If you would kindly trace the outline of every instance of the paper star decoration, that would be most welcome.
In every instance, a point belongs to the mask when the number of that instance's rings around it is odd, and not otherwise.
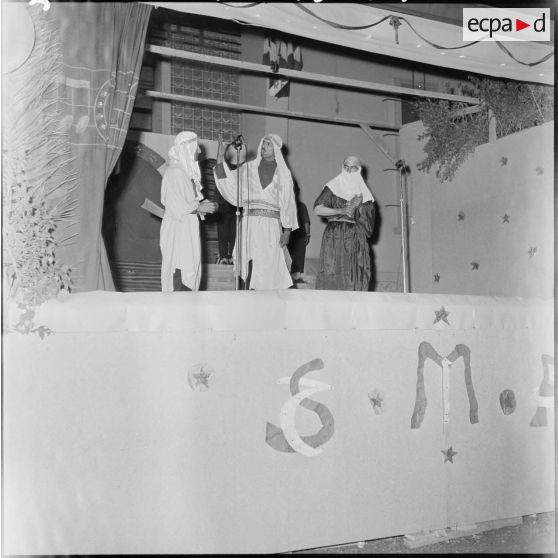
[[[479,263],[474,261],[472,262],[471,263],[472,270],[478,270],[479,268]]]
[[[500,162],[502,166],[503,166],[507,165],[508,159],[508,158],[503,156],[502,158],[501,156]]]
[[[537,176],[538,174],[539,176],[543,174],[544,172],[544,168],[540,166],[539,165],[536,169]]]
[[[383,399],[380,394],[377,394],[376,397],[370,397],[370,401],[375,409],[376,408],[378,407],[381,408],[383,400]]]
[[[529,256],[529,258],[533,258],[534,256],[537,252],[537,248],[535,247],[531,247],[528,252]]]
[[[465,219],[465,213],[463,211],[459,211],[458,216],[458,220],[460,221],[464,221]]]
[[[458,452],[455,452],[452,447],[451,445],[447,450],[441,450],[444,456],[444,463],[449,462],[453,463],[453,456],[457,455]]]
[[[191,388],[195,391],[205,391],[210,389],[215,379],[215,375],[213,367],[207,363],[198,363],[190,368],[188,375],[188,382]]]
[[[506,213],[505,213],[502,219],[502,222],[505,223],[509,223],[510,221],[510,215]]]
[[[447,319],[450,313],[446,311],[444,307],[442,306],[440,310],[436,311],[435,312],[435,316],[436,316],[434,321],[433,324],[435,324],[440,321],[444,321],[447,325],[450,325],[448,319]]]
[[[207,388],[209,388],[209,380],[211,376],[211,373],[207,373],[202,369],[199,373],[195,373],[194,372],[193,377],[195,381],[195,387],[202,385],[206,387]]]
[[[368,393],[368,397],[371,404],[376,415],[377,414],[382,414],[384,411],[383,403],[384,399],[383,393],[380,390],[376,389]]]
[[[434,276],[434,281],[437,283],[439,283],[440,279],[440,274],[438,273],[437,272]]]

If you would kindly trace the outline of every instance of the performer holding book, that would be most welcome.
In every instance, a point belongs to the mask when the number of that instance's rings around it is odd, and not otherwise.
[[[368,291],[371,275],[371,262],[369,240],[373,231],[375,219],[375,201],[373,195],[361,176],[362,164],[357,157],[349,156],[344,160],[341,173],[327,183],[314,204],[314,211],[316,215],[327,218],[328,223],[323,234],[320,254],[319,269],[316,281],[316,289]]]
[[[201,175],[197,159],[200,152],[196,133],[184,131],[178,134],[168,154],[169,164],[163,176],[161,191],[161,201],[165,208],[160,234],[160,246],[162,254],[161,283],[162,291],[185,290],[198,291],[201,278],[201,247],[199,225],[199,218],[203,219],[204,214],[215,212],[218,205],[203,198],[200,181]]]

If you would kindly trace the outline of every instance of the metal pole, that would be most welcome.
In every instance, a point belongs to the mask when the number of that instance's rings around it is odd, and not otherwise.
[[[396,162],[396,166],[399,172],[400,192],[400,203],[401,225],[401,237],[402,259],[403,285],[403,292],[408,294],[409,290],[408,257],[408,243],[407,220],[406,182],[405,181],[404,176],[406,172],[406,167],[402,159]]]
[[[240,209],[240,152],[243,145],[236,145],[237,155],[237,167],[236,171],[237,175],[237,188],[236,211],[236,233],[234,266],[235,284],[235,290],[240,290],[240,276],[242,252],[241,241],[242,243],[241,234]]]

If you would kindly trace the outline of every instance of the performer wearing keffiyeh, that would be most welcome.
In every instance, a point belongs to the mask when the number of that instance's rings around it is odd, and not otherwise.
[[[282,141],[280,137],[274,134],[268,134],[260,140],[256,158],[240,166],[233,172],[224,160],[224,145],[220,142],[214,174],[217,187],[225,199],[233,205],[237,205],[237,173],[240,173],[240,204],[243,208],[241,238],[242,242],[240,276],[245,282],[248,280],[247,288],[259,290],[264,289],[284,289],[293,285],[286,258],[286,249],[291,231],[298,228],[292,176],[281,153]]]
[[[362,165],[358,157],[348,156],[343,163],[342,172],[327,183],[314,204],[314,211],[316,215],[327,218],[328,223],[323,234],[316,288],[327,290],[343,290],[368,291],[371,275],[371,264],[369,240],[373,231],[375,216],[374,197],[361,176]]]
[[[186,131],[178,134],[168,154],[169,164],[163,176],[161,190],[161,201],[165,208],[160,234],[160,245],[162,256],[161,279],[162,291],[166,292],[176,290],[199,290],[201,276],[201,248],[198,215],[202,220],[205,213],[214,213],[217,205],[205,199],[201,192],[200,171],[197,159],[200,151],[195,133]],[[180,272],[181,279],[176,281],[175,270]]]

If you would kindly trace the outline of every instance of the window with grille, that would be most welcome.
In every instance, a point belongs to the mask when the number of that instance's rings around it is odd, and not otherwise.
[[[146,43],[155,45],[238,60],[241,56],[241,35],[237,26],[211,18],[206,18],[159,8],[152,15]],[[237,70],[220,68],[201,63],[173,58],[171,62],[170,87],[171,93],[223,101],[240,102],[240,76]],[[172,135],[184,130],[194,131],[200,138],[217,140],[221,133],[225,141],[232,141],[240,132],[240,114],[235,111],[208,106],[178,102],[171,102],[170,127]],[[144,69],[152,60],[145,58],[143,73],[145,77],[144,86],[148,86],[148,79],[154,72]]]

